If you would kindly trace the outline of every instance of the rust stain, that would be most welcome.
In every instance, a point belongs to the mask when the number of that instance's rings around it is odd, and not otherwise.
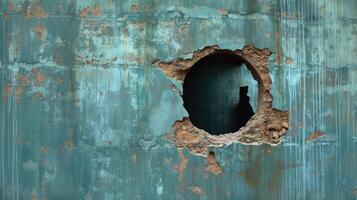
[[[279,65],[281,64],[282,56],[281,41],[281,37],[279,32],[277,32],[275,33],[276,49],[276,64]]]
[[[100,16],[101,15],[101,11],[102,11],[100,6],[98,5],[96,5],[92,7],[92,15],[95,16]]]
[[[102,8],[98,5],[94,5],[92,6],[88,6],[85,8],[81,10],[80,15],[82,17],[94,16],[97,17],[101,15],[102,13]]]
[[[321,131],[316,131],[312,133],[304,139],[306,140],[304,141],[308,141],[308,142],[316,140],[321,137],[322,137],[326,135],[325,132]]]
[[[188,188],[190,191],[201,196],[205,195],[205,193],[203,189],[197,186],[192,186]]]
[[[228,14],[228,11],[223,8],[221,8],[218,10],[220,14],[224,16],[228,16],[229,12]]]
[[[40,25],[37,25],[35,26],[33,31],[37,34],[38,37],[41,42],[44,42],[45,38],[46,31],[44,27]]]
[[[70,151],[73,149],[74,145],[72,140],[67,140],[65,144],[66,149],[68,149]]]
[[[47,14],[42,7],[38,6],[35,6],[34,9],[33,14],[34,16],[39,18],[42,17],[46,17],[47,15]]]
[[[19,101],[21,99],[21,95],[22,95],[24,91],[24,87],[20,86],[19,86],[17,87],[16,88],[15,93],[16,101]]]
[[[4,12],[3,15],[3,19],[4,21],[8,21],[10,18],[9,14],[6,12]]]
[[[9,96],[13,86],[12,87],[12,83],[11,81],[7,83],[3,89],[3,99],[5,102],[6,98],[7,100]]]
[[[45,78],[45,77],[42,73],[35,69],[31,69],[33,70],[31,72],[35,79],[35,83],[39,84],[43,82],[44,82]]]
[[[7,10],[10,12],[12,12],[14,10],[14,6],[13,3],[9,3]]]
[[[48,153],[49,148],[47,147],[42,147],[41,146],[40,151],[44,153]]]
[[[85,7],[87,8],[82,9],[80,13],[81,18],[82,17],[85,17],[89,15],[90,11],[90,7]]]
[[[56,85],[60,85],[65,81],[61,79],[60,79],[56,79],[55,82]]]
[[[285,168],[285,167],[282,161],[278,160],[275,165],[274,169],[275,169],[271,175],[271,181],[270,179],[268,186],[269,184],[269,190],[272,191],[276,190],[281,187],[279,187],[281,183],[281,181],[280,181],[282,177],[283,172]]]
[[[40,5],[36,4],[32,5],[30,5],[26,8],[25,12],[25,16],[26,18],[33,17],[41,18],[43,17],[47,17],[47,13],[46,12]]]
[[[138,12],[139,8],[139,6],[135,4],[132,4],[131,7],[131,11],[134,12]]]
[[[216,175],[218,175],[222,173],[222,170],[219,164],[216,159],[215,154],[212,152],[210,152],[207,157],[207,162],[206,171]]]
[[[34,192],[31,192],[31,200],[36,200],[37,198]]]
[[[259,155],[254,161],[247,166],[245,170],[239,173],[239,175],[244,177],[244,179],[249,186],[253,188],[257,188],[260,184],[261,170],[261,155]]]
[[[21,86],[24,86],[25,87],[29,85],[30,84],[30,80],[28,76],[26,75],[20,75],[18,78],[20,81]]]
[[[44,95],[42,92],[35,92],[33,95],[33,99],[39,100],[37,99],[42,99]]]
[[[183,149],[178,149],[179,154],[180,162],[179,164],[174,166],[173,169],[177,172],[178,172],[180,176],[180,180],[181,182],[184,174],[184,172],[187,167],[189,159],[184,156]]]

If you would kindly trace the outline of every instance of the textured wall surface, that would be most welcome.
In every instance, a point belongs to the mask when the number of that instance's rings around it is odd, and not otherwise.
[[[357,199],[357,113],[357,0],[214,0],[208,1],[174,0],[0,0],[0,66],[1,70],[0,129],[0,199],[94,199],[319,199]],[[291,124],[284,143],[278,146],[246,146],[238,144],[212,149],[223,172],[214,174],[208,166],[207,158],[191,155],[187,150],[179,151],[163,137],[169,133],[173,122],[188,115],[183,106],[182,99],[172,87],[172,81],[150,63],[155,59],[168,61],[178,57],[189,58],[195,50],[214,43],[228,49],[237,49],[251,43],[259,48],[268,48],[273,52],[269,66],[273,82],[274,108],[291,111]]]

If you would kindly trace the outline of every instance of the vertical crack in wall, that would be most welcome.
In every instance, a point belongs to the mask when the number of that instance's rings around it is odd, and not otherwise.
[[[273,98],[270,92],[271,88],[271,80],[268,68],[268,59],[271,53],[268,49],[258,49],[251,45],[247,45],[243,49],[231,50],[221,49],[218,45],[206,47],[193,53],[192,59],[178,59],[168,62],[156,60],[152,63],[159,68],[169,77],[181,81],[183,81],[191,68],[195,63],[204,57],[213,53],[224,52],[234,54],[244,60],[244,63],[251,72],[254,78],[258,83],[259,87],[258,96],[258,107],[256,112],[245,125],[235,132],[218,135],[212,135],[204,130],[195,127],[190,120],[189,117],[175,122],[172,129],[172,133],[174,136],[172,140],[175,144],[177,148],[186,148],[192,153],[196,155],[209,156],[209,147],[220,147],[224,145],[229,145],[233,143],[238,143],[250,145],[257,145],[264,144],[277,145],[281,142],[289,126],[289,111],[281,111],[272,107]]]

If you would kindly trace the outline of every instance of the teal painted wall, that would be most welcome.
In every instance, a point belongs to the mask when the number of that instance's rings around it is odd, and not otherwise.
[[[1,111],[0,122],[0,199],[94,199],[314,199],[357,199],[357,135],[356,131],[357,91],[357,0],[240,0],[204,1],[182,0],[144,0],[140,1],[108,0],[0,0]],[[267,146],[246,146],[238,144],[213,149],[223,172],[217,176],[206,170],[206,158],[191,155],[186,149],[181,153],[170,143],[163,138],[170,130],[173,122],[187,116],[181,97],[173,89],[171,80],[150,63],[155,59],[168,61],[178,57],[189,58],[195,50],[214,43],[228,49],[242,48],[245,44],[252,44],[259,48],[268,48],[273,52],[269,65],[273,82],[274,108],[291,111],[291,125],[283,144],[275,147]],[[326,136],[307,142],[306,137],[317,131],[323,131]]]

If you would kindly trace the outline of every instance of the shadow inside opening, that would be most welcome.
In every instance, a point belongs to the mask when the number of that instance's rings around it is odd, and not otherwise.
[[[251,73],[247,68],[240,57],[232,53],[222,52],[218,52],[207,56],[203,58],[194,65],[185,77],[183,87],[183,94],[184,108],[188,111],[191,122],[197,127],[210,133],[216,135],[238,131],[241,127],[245,125],[254,114],[257,102],[258,90],[258,86]]]

